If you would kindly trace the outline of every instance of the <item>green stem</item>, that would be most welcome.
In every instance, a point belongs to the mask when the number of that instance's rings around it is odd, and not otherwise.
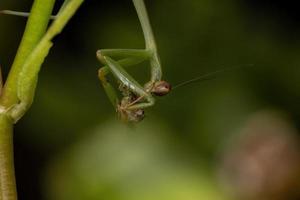
[[[14,170],[13,151],[13,123],[11,119],[6,115],[4,114],[0,114],[0,200],[17,200],[17,196],[16,185]]]
[[[17,90],[17,86],[19,74],[27,58],[36,46],[40,40],[44,35],[46,31],[55,1],[56,0],[35,0],[33,4],[27,24],[25,30],[24,34],[15,58],[5,85],[3,89],[3,93],[0,100],[2,106],[8,108],[14,104],[18,104]]]
[[[62,31],[65,26],[70,19],[75,13],[84,0],[66,0],[69,2],[63,5],[63,7],[59,12],[55,21],[51,25],[46,33],[39,42],[31,53],[27,58],[20,72],[18,77],[17,90],[17,95],[20,102],[12,107],[11,109],[7,108],[11,115],[10,115],[14,120],[16,122],[24,115],[31,105],[33,101],[37,82],[38,78],[38,74],[41,68],[43,62],[53,44],[51,40],[58,34]]]
[[[46,31],[55,1],[56,0],[35,0],[33,4],[28,22],[13,64],[2,92],[0,99],[0,200],[17,200],[16,182],[15,180],[13,156],[13,121],[6,113],[6,108],[9,108],[13,105],[18,103],[17,90],[17,85],[20,72],[27,58],[42,38]]]
[[[85,0],[66,0],[59,12],[57,18],[53,23],[47,32],[46,32],[51,15],[55,0],[35,0],[33,4],[24,34],[6,82],[3,89],[0,83],[0,170],[0,200],[17,200],[16,184],[15,181],[13,155],[13,123],[17,121],[28,109],[33,99],[39,70],[52,45],[51,39],[63,30],[63,28],[76,11],[80,5]],[[17,113],[15,117],[13,113]]]

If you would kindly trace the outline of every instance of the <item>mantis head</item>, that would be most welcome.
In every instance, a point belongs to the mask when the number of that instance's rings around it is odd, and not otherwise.
[[[171,90],[172,87],[170,83],[167,82],[162,80],[163,81],[159,81],[155,82],[151,90],[151,93],[157,96],[164,96],[168,94]]]

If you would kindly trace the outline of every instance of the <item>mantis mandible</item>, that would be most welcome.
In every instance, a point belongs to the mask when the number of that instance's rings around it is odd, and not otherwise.
[[[168,94],[171,89],[171,85],[167,82],[162,80],[162,70],[160,60],[158,54],[154,36],[152,30],[149,20],[145,5],[143,0],[132,0],[141,24],[145,40],[145,49],[108,49],[98,50],[96,54],[99,61],[106,66],[99,69],[98,76],[108,97],[115,108],[121,120],[128,122],[140,122],[144,117],[144,109],[153,106],[155,102],[153,95],[160,96]],[[126,72],[124,68],[127,67],[138,64],[146,60],[150,60],[151,72],[151,76],[150,81],[146,83],[144,87],[139,84],[133,77]],[[121,91],[123,96],[120,101],[116,91],[109,82],[106,77],[109,72],[111,72],[120,84],[119,90]],[[120,57],[123,59],[117,60],[113,59],[116,57]]]

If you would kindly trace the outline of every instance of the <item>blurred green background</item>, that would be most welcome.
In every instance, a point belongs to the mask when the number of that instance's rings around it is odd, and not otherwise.
[[[31,109],[15,127],[15,159],[19,199],[60,200],[64,199],[115,200],[161,200],[290,199],[297,199],[300,189],[298,181],[299,161],[298,129],[300,124],[300,59],[299,14],[294,1],[271,0],[145,0],[156,38],[163,67],[164,79],[174,85],[216,70],[239,67],[235,70],[218,75],[215,79],[178,88],[169,95],[158,100],[154,107],[146,110],[146,118],[141,123],[129,128],[116,119],[116,115],[97,78],[97,71],[100,65],[95,56],[95,50],[109,48],[144,48],[144,43],[141,29],[131,0],[86,0],[78,12],[60,35],[55,38],[54,45],[41,70],[35,101]],[[8,73],[24,29],[26,18],[0,15],[0,60],[4,76]],[[0,8],[21,11],[29,11],[33,1],[1,0]],[[130,69],[130,73],[140,81],[145,82],[149,77],[148,63]],[[282,179],[269,179],[275,174]],[[57,0],[56,11],[62,1]]]

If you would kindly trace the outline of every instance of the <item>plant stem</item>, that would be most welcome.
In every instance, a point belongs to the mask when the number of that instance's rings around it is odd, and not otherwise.
[[[17,95],[17,87],[19,74],[27,58],[39,42],[44,35],[46,31],[55,1],[56,0],[35,0],[33,4],[23,37],[13,64],[2,92],[0,99],[0,200],[17,200],[16,184],[14,171],[13,150],[13,120],[7,115],[6,110],[19,101]]]
[[[27,22],[24,34],[15,58],[5,85],[3,89],[3,93],[0,100],[2,106],[8,108],[14,104],[18,104],[17,91],[17,86],[19,74],[27,58],[32,51],[36,46],[45,33],[47,28],[52,11],[55,1],[56,0],[35,0],[32,7],[29,18]]]
[[[53,44],[52,40],[55,36],[61,32],[67,23],[75,13],[84,0],[66,0],[69,2],[63,5],[58,14],[56,19],[51,25],[48,30],[35,47],[27,58],[20,72],[18,77],[17,90],[17,95],[19,103],[14,105],[12,109],[8,109],[10,113],[10,115],[14,120],[16,122],[25,114],[30,107],[33,101],[36,87],[38,79],[38,75],[42,65],[49,51]]]
[[[0,200],[17,200],[16,182],[15,180],[13,154],[13,123],[11,119],[5,114],[0,114]]]

